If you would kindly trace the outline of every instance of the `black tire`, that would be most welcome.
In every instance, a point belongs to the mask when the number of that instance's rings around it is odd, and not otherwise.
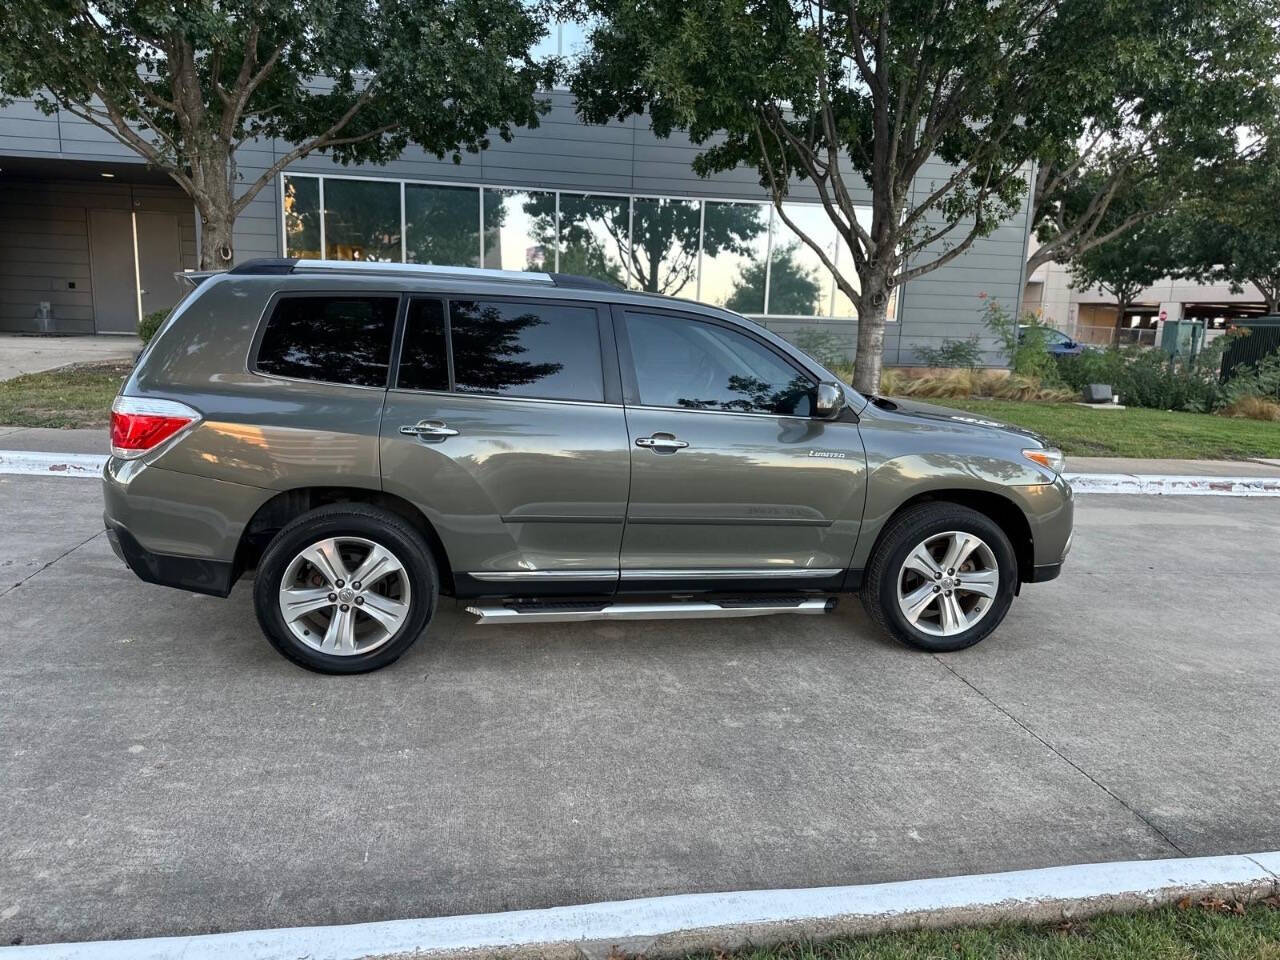
[[[302,667],[326,674],[353,674],[374,671],[395,661],[418,639],[432,617],[440,591],[437,567],[421,535],[403,518],[387,510],[358,502],[323,506],[295,518],[274,537],[259,562],[254,587],[255,610],[264,635],[281,654]],[[390,550],[401,562],[411,586],[408,615],[388,640],[368,652],[343,656],[325,653],[307,646],[290,631],[279,608],[280,584],[292,560],[311,544],[330,537],[360,537]]]
[[[871,619],[893,637],[908,646],[928,652],[951,652],[975,645],[995,630],[1007,614],[1016,590],[1018,573],[1016,554],[1007,536],[993,520],[973,509],[949,502],[929,502],[912,507],[891,520],[883,532],[868,566],[861,593],[862,603]],[[986,613],[969,630],[950,636],[939,636],[917,628],[901,610],[898,600],[898,576],[911,551],[931,537],[951,530],[974,534],[987,544],[995,558],[999,573],[996,595]]]

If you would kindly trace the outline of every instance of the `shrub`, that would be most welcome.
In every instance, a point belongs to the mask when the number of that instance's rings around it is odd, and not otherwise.
[[[792,343],[822,365],[830,369],[847,364],[847,356],[839,338],[828,332],[812,328],[803,328],[798,330],[789,338]]]
[[[1266,421],[1280,421],[1280,402],[1270,398],[1253,395],[1245,395],[1233,401],[1218,411],[1221,415],[1236,418],[1245,418]]]
[[[936,348],[917,348],[916,353],[920,363],[926,367],[972,368],[977,367],[981,360],[980,338],[975,334],[963,340],[947,338]]]
[[[1021,326],[1016,318],[999,303],[985,294],[979,294],[984,303],[984,322],[997,338],[1013,373],[1029,377],[1034,377],[1047,384],[1055,384],[1059,378],[1053,356],[1048,351],[1048,333],[1050,328],[1042,323],[1033,315],[1027,314]]]
[[[1037,378],[994,371],[972,370],[956,370],[941,374],[908,375],[899,370],[887,369],[882,373],[881,390],[885,395],[928,400],[959,400],[976,397],[1029,401],[1063,401],[1075,399],[1074,393],[1061,387],[1043,384]]]
[[[1256,365],[1242,365],[1235,368],[1230,379],[1223,384],[1221,390],[1221,401],[1223,405],[1228,405],[1246,397],[1256,397],[1280,401],[1280,353],[1274,353],[1262,358]]]
[[[1078,390],[1091,383],[1109,384],[1126,405],[1156,409],[1210,412],[1231,399],[1226,388],[1218,379],[1222,354],[1230,342],[1230,334],[1218,338],[1194,358],[1171,358],[1160,349],[1129,346],[1085,351],[1078,355],[1056,358],[1060,381]],[[1239,394],[1261,391],[1250,386],[1237,390]],[[1280,384],[1280,369],[1276,374]]]
[[[169,314],[169,310],[157,310],[144,315],[138,326],[138,334],[144,345],[150,341]]]

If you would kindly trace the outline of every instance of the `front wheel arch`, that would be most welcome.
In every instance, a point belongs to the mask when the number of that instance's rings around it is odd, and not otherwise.
[[[874,556],[881,547],[885,533],[899,516],[921,504],[933,502],[950,503],[970,508],[988,517],[1000,527],[1014,548],[1018,568],[1019,584],[1031,581],[1034,567],[1034,538],[1027,517],[1014,501],[999,494],[980,490],[957,488],[926,491],[916,495],[900,504],[882,525],[868,557]]]

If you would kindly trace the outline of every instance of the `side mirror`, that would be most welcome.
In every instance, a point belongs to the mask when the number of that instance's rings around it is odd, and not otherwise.
[[[815,417],[822,419],[829,419],[837,415],[843,405],[844,396],[842,388],[834,382],[820,382],[817,387],[815,403]]]

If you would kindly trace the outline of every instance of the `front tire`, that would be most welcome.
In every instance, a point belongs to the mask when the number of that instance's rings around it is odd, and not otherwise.
[[[886,528],[868,567],[861,600],[870,618],[901,643],[928,652],[949,652],[971,647],[993,632],[1006,617],[1017,586],[1017,560],[1012,546],[1002,529],[987,516],[957,503],[933,502],[914,506],[893,519]]]
[[[277,533],[260,560],[254,586],[255,610],[264,634],[281,655],[308,669],[329,674],[362,673],[378,669],[398,659],[420,636],[434,612],[439,590],[437,568],[421,535],[406,520],[386,510],[363,503],[325,505],[296,518]]]

